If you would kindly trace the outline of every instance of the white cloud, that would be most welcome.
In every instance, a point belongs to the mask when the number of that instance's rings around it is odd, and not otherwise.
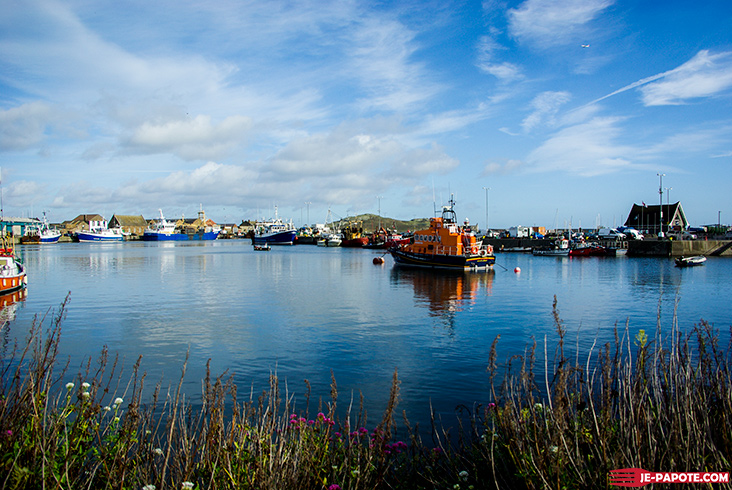
[[[635,165],[630,158],[638,151],[629,146],[616,143],[621,133],[618,124],[623,119],[611,117],[596,117],[586,123],[564,128],[530,153],[526,160],[534,172],[562,172],[588,177],[607,174],[630,168]]]
[[[523,78],[523,75],[519,66],[509,62],[495,61],[496,53],[502,51],[506,51],[506,48],[502,46],[489,36],[482,36],[479,40],[476,48],[478,52],[477,59],[477,66],[480,70],[493,76],[503,81],[511,81]]]
[[[174,153],[184,160],[209,159],[223,156],[235,146],[245,140],[252,126],[252,119],[241,116],[232,116],[226,118],[218,124],[213,124],[210,116],[199,115],[194,118],[168,121],[159,123],[147,122],[138,127],[125,143],[136,152],[145,153]]]
[[[530,105],[534,110],[531,114],[524,119],[522,123],[522,127],[526,133],[542,124],[554,125],[555,121],[555,117],[560,107],[566,103],[572,98],[568,92],[562,91],[563,92],[547,91],[535,97]]]
[[[581,36],[586,35],[585,26],[600,15],[603,11],[613,4],[615,0],[527,0],[517,8],[508,10],[509,28],[512,35],[523,42],[529,42],[538,47],[548,47],[572,43],[578,44],[586,40]]]
[[[50,106],[41,102],[34,102],[6,110],[0,110],[0,151],[19,150],[30,148],[39,144],[43,141],[46,128],[55,118]]]
[[[702,50],[690,60],[677,68],[665,73],[656,81],[649,83],[641,88],[643,102],[647,106],[651,106],[681,104],[690,99],[714,96],[732,87],[732,53],[728,52],[712,54],[707,50]]]

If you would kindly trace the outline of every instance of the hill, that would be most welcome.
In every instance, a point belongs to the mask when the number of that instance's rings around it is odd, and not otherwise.
[[[348,222],[362,222],[364,231],[368,233],[372,232],[378,229],[380,223],[383,228],[395,229],[399,232],[413,231],[428,228],[429,226],[429,218],[425,218],[413,219],[408,221],[404,221],[386,217],[380,217],[374,214],[363,214],[355,216],[346,217],[338,221],[334,222],[334,228],[338,229],[348,224]]]

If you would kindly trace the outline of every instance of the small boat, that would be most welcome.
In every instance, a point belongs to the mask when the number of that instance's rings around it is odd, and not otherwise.
[[[285,222],[277,216],[277,207],[275,207],[275,219],[266,221],[258,221],[255,226],[254,234],[252,239],[254,244],[263,244],[267,243],[273,245],[293,245],[296,239],[297,231],[292,222]]]
[[[15,249],[11,239],[7,237],[3,237],[0,246],[0,295],[6,295],[24,288],[27,284],[27,277],[25,267],[15,253]]]
[[[704,256],[696,256],[686,257],[682,256],[675,259],[675,265],[678,267],[687,267],[698,266],[702,265],[706,262],[707,258]]]
[[[603,256],[614,255],[614,253],[610,253],[607,247],[592,243],[594,244],[583,244],[576,246],[570,248],[569,252],[569,256],[577,257],[598,256]]]
[[[536,256],[569,256],[570,252],[569,243],[568,239],[562,238],[557,240],[553,246],[547,247],[538,247],[532,249],[532,254]]]
[[[443,207],[442,216],[430,218],[430,228],[415,232],[409,244],[397,246],[389,250],[394,259],[396,264],[432,268],[459,269],[487,269],[495,263],[492,246],[483,244],[477,240],[467,221],[461,227],[457,222],[453,198],[448,205]]]
[[[105,220],[93,220],[89,222],[89,230],[76,231],[76,236],[79,242],[114,242],[123,240],[123,234],[121,228],[108,228],[108,222]]]
[[[253,247],[255,251],[267,251],[271,250],[271,246],[268,244],[266,243],[261,245],[257,244],[254,244]]]
[[[333,233],[329,233],[321,236],[317,241],[317,246],[330,247],[338,247],[342,245],[343,239],[340,234]]]
[[[409,237],[405,237],[395,231],[390,231],[382,227],[380,227],[371,237],[369,241],[363,248],[372,249],[388,249],[393,248],[399,245],[405,245],[409,243],[410,239]]]

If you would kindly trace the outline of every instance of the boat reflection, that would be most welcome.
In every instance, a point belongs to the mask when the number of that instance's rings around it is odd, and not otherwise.
[[[18,307],[23,304],[27,296],[27,288],[22,288],[22,289],[0,296],[0,329],[2,329],[11,321],[15,319]]]
[[[396,284],[410,284],[414,290],[416,304],[428,308],[431,316],[440,317],[444,319],[452,326],[454,319],[453,315],[475,304],[479,295],[490,296],[495,273],[493,269],[477,272],[472,271],[428,270],[414,268],[394,267],[391,272],[391,281]]]

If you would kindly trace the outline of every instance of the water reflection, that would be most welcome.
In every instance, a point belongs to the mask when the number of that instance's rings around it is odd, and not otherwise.
[[[394,267],[391,272],[390,280],[395,285],[411,285],[414,291],[415,303],[419,306],[428,308],[430,316],[442,319],[447,327],[454,329],[457,314],[467,308],[474,306],[481,295],[490,296],[495,273],[492,269],[478,272],[470,271],[428,270],[414,268]]]

